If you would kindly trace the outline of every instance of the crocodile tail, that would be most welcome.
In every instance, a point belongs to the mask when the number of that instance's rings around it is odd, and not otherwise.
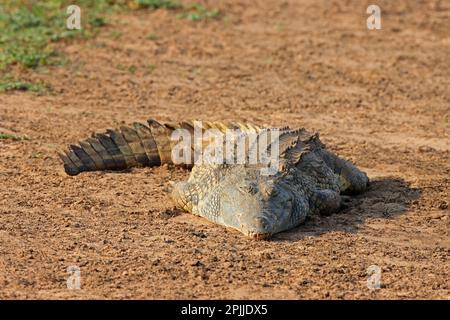
[[[173,131],[177,129],[186,129],[192,136],[194,133],[194,128],[197,124],[191,121],[184,121],[176,124],[166,123],[162,124],[153,119],[149,119],[146,124],[138,123],[134,123],[130,126],[122,126],[118,129],[107,129],[106,132],[94,134],[90,137],[79,142],[79,145],[70,145],[66,151],[58,153],[64,164],[65,172],[70,175],[76,175],[85,171],[122,170],[133,167],[148,166],[156,166],[172,163],[172,149],[175,143],[171,138]],[[224,132],[228,129],[235,129],[244,130],[255,129],[259,130],[259,127],[253,125],[237,123],[207,122],[201,122],[202,131],[213,128]],[[184,165],[190,166],[193,162],[193,152],[192,159]]]
[[[79,142],[79,145],[70,145],[67,151],[59,153],[60,158],[63,159],[65,172],[70,175],[76,175],[85,171],[116,170],[121,170],[133,167],[144,166],[158,166],[165,163],[170,163],[170,137],[171,133],[175,128],[169,125],[161,124],[155,120],[149,119],[148,124],[134,123],[130,126],[122,126],[118,129],[108,129],[103,133],[97,133],[86,139]]]

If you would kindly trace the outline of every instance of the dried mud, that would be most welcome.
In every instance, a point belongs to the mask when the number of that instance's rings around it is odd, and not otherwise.
[[[445,1],[377,1],[382,10],[382,30],[366,29],[367,1],[237,1],[225,0],[206,3],[225,11],[226,19],[197,23],[176,19],[174,13],[162,10],[115,14],[96,39],[60,44],[71,63],[36,73],[16,69],[24,77],[49,83],[53,89],[45,95],[17,92],[0,94],[0,128],[30,138],[22,141],[0,140],[0,298],[93,298],[136,299],[175,298],[373,299],[450,298],[449,280],[450,130],[450,9]],[[141,168],[119,173],[87,173],[74,177],[67,176],[55,152],[95,131],[151,117],[165,121],[190,119],[250,121],[262,125],[301,127],[318,131],[331,150],[351,160],[368,173],[372,183],[368,191],[353,198],[345,211],[326,217],[314,217],[296,229],[275,236],[271,241],[251,241],[238,233],[175,210],[166,191],[170,180],[185,180],[189,172],[174,167]],[[67,268],[74,265],[81,269],[81,290],[66,289]],[[381,290],[367,289],[367,270],[372,264],[381,267]]]

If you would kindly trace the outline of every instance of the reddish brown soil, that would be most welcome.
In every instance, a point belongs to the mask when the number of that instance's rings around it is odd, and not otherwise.
[[[0,298],[9,298],[370,298],[450,298],[449,233],[450,177],[450,9],[445,1],[376,1],[382,10],[382,30],[368,31],[366,25],[368,1],[313,0],[295,1],[209,1],[209,7],[218,7],[226,13],[225,20],[196,23],[178,19],[169,11],[121,13],[95,39],[60,45],[71,63],[34,73],[16,70],[28,78],[45,80],[54,90],[44,95],[17,92],[0,95],[0,128],[31,138],[23,141],[0,140]],[[253,242],[238,233],[186,214],[174,214],[167,190],[170,180],[185,180],[189,172],[168,168],[144,168],[118,173],[87,173],[74,177],[67,176],[55,152],[95,131],[151,117],[172,121],[190,119],[251,121],[258,124],[300,126],[319,131],[324,142],[334,151],[351,160],[367,172],[373,182],[368,192],[353,198],[348,209],[328,217],[314,217],[304,225],[275,237],[272,241]],[[382,289],[370,291],[366,285],[368,266],[381,266]],[[67,267],[73,265],[81,267],[81,290],[66,289]],[[159,35],[157,40],[146,39],[151,32]],[[132,64],[137,68],[134,74],[127,71]]]

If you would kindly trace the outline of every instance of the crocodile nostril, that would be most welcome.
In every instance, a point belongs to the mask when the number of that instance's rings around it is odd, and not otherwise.
[[[268,230],[270,226],[270,224],[266,217],[259,217],[256,219],[256,223],[257,229]]]

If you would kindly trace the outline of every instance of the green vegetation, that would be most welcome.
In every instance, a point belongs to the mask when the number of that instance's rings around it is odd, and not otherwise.
[[[104,18],[99,16],[93,16],[95,17],[91,17],[89,21],[89,24],[94,27],[101,27],[106,25],[106,22]]]
[[[46,85],[42,83],[33,83],[22,80],[18,80],[13,78],[11,75],[7,74],[1,79],[0,80],[0,92],[3,91],[24,91],[39,92],[43,92],[47,90],[48,89]]]
[[[216,19],[220,17],[221,13],[218,9],[208,10],[202,5],[197,3],[191,5],[184,8],[184,12],[180,13],[177,17],[182,19],[186,19],[192,21],[198,21],[212,19]]]
[[[191,72],[192,76],[195,77],[201,74],[201,69],[197,68],[194,68]]]
[[[208,10],[199,4],[184,6],[175,0],[79,0],[75,1],[69,0],[9,0],[0,2],[0,75],[4,78],[0,80],[0,91],[6,91],[13,90],[42,91],[43,84],[34,84],[4,76],[4,75],[11,72],[11,66],[19,66],[32,69],[49,65],[62,65],[67,61],[57,50],[56,42],[74,38],[87,38],[95,35],[99,28],[107,25],[107,13],[119,10],[136,9],[175,9],[180,13],[177,17],[193,21],[205,20],[219,17],[220,13],[218,10]],[[72,4],[77,4],[81,9],[81,30],[69,30],[66,26],[68,15],[65,9]],[[158,39],[157,34],[149,34],[148,39],[154,41]],[[110,35],[114,38],[120,38],[121,34],[113,31]],[[135,69],[131,67],[130,72],[135,73]]]
[[[122,37],[122,33],[118,31],[114,30],[110,33],[110,35],[111,37],[116,40],[121,38]]]
[[[169,0],[135,0],[134,2],[136,3],[139,8],[161,9],[175,9],[183,7],[177,2]]]
[[[0,35],[0,71],[10,65],[17,64],[30,68],[56,63],[58,55],[54,43],[60,40],[77,37],[87,37],[95,34],[96,29],[107,24],[107,21],[103,15],[108,12],[129,7],[159,9],[179,9],[183,11],[177,17],[195,21],[217,18],[221,15],[219,10],[207,10],[202,4],[195,4],[185,7],[177,2],[170,0],[98,0],[94,1],[86,0],[79,0],[75,2],[82,8],[82,30],[67,30],[66,25],[67,14],[64,10],[74,1],[68,0],[51,0],[43,1],[11,0],[4,4],[0,4],[0,27],[2,31]],[[157,39],[157,35],[150,35],[149,39]],[[86,13],[87,18],[83,18]]]
[[[4,133],[0,132],[0,140],[9,140],[18,141],[23,139],[17,135],[8,133]]]
[[[146,39],[147,37],[148,40],[155,41],[159,39],[159,36],[155,33],[150,33],[151,34],[147,35]]]
[[[153,73],[156,68],[156,65],[152,64],[149,64],[147,67],[147,72],[145,73],[149,74]]]
[[[114,8],[105,0],[96,1],[80,0],[76,1],[86,18],[81,20],[82,30],[68,30],[66,26],[67,14],[65,10],[74,1],[66,0],[32,1],[28,0],[11,0],[0,3],[0,74],[4,75],[0,81],[0,91],[22,90],[24,91],[41,92],[47,87],[40,83],[36,84],[14,78],[8,75],[11,66],[16,65],[33,69],[48,65],[60,65],[66,62],[56,49],[55,42],[77,37],[88,37],[95,34],[95,29],[102,26],[106,23],[101,14]]]
[[[137,67],[134,65],[132,65],[128,67],[128,71],[132,74],[135,74],[137,70]]]
[[[112,8],[106,0],[94,1],[80,0],[76,3],[81,7],[82,13],[87,15],[87,19],[81,19],[82,25],[82,30],[68,30],[66,26],[67,15],[65,10],[72,1],[66,0],[32,1],[18,0],[12,0],[0,5],[0,27],[2,31],[0,37],[0,71],[11,65],[17,64],[30,68],[57,63],[58,53],[54,45],[55,41],[76,37],[86,37],[92,35],[95,29],[107,23],[100,14]]]

